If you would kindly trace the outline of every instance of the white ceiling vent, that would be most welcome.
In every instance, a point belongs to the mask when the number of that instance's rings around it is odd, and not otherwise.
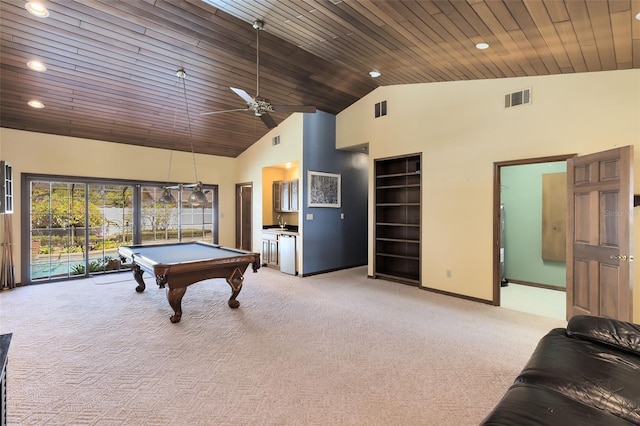
[[[523,89],[523,90],[511,93],[505,95],[505,108],[509,108],[511,107],[530,104],[531,102],[531,89]]]

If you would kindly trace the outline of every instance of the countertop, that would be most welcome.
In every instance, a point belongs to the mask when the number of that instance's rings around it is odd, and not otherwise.
[[[296,228],[296,230],[290,230],[285,227],[285,229],[284,230],[279,227],[275,228],[263,228],[262,232],[264,233],[273,234],[281,234],[288,235],[299,236],[299,233]]]

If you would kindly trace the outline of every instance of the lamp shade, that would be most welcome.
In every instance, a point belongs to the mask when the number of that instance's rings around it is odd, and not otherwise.
[[[202,183],[198,182],[189,196],[188,201],[192,207],[197,207],[202,206],[206,204],[208,200],[207,200],[206,196],[202,190]]]
[[[161,196],[159,200],[162,204],[175,204],[176,200],[172,193],[171,189],[166,187],[164,187]]]

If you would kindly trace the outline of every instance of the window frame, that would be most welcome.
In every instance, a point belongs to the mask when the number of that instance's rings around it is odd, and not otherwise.
[[[132,203],[133,215],[132,232],[133,244],[142,244],[142,191],[143,187],[154,187],[161,188],[167,186],[179,186],[179,183],[154,181],[76,176],[33,173],[21,173],[21,207],[20,217],[22,225],[20,233],[21,249],[21,285],[47,283],[72,279],[82,279],[90,276],[90,271],[86,271],[84,275],[57,277],[51,277],[47,279],[40,279],[33,281],[31,275],[31,259],[30,255],[31,243],[31,206],[30,202],[31,192],[31,181],[41,181],[68,183],[81,183],[85,185],[85,203],[88,203],[88,188],[92,185],[124,185],[133,187],[133,199]],[[203,184],[203,190],[211,191],[211,225],[212,237],[210,243],[219,244],[219,221],[218,216],[219,212],[218,197],[220,187],[216,184]],[[183,207],[179,204],[178,210],[180,218]],[[179,238],[182,242],[182,230],[179,229]]]

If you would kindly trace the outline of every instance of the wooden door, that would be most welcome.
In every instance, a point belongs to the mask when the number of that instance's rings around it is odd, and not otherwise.
[[[630,263],[633,259],[632,242],[633,208],[633,146],[627,146],[606,151],[573,158],[567,161],[567,192],[568,208],[567,243],[567,319],[579,314],[600,316],[632,321],[632,275]]]
[[[245,250],[252,250],[252,185],[250,184],[236,184],[236,247]]]

